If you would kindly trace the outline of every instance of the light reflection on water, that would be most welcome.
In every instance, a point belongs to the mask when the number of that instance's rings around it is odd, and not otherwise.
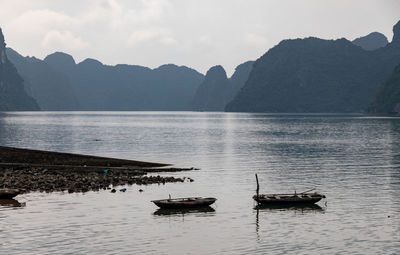
[[[241,254],[245,253],[278,254],[396,254],[400,247],[400,119],[352,115],[294,115],[170,112],[35,112],[0,113],[0,145],[80,153],[176,164],[185,167],[200,167],[200,171],[166,174],[193,178],[196,182],[145,186],[131,186],[126,193],[90,192],[83,194],[51,193],[31,193],[16,197],[19,202],[26,203],[24,207],[0,206],[0,254],[63,254],[67,253],[136,254]],[[255,189],[255,172],[259,175],[262,193],[303,191],[314,187],[327,196],[327,206],[321,201],[318,208],[256,208],[251,198]],[[149,200],[167,198],[169,193],[174,197],[196,196],[217,197],[217,202],[212,207],[214,211],[160,212]],[[144,188],[143,194],[137,191]]]

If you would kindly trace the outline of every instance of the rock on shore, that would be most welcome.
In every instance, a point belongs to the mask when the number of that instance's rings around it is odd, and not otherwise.
[[[5,188],[13,188],[18,189],[23,193],[34,191],[48,192],[59,191],[77,192],[96,191],[103,189],[110,189],[116,186],[137,184],[139,185],[156,184],[164,184],[168,182],[183,182],[185,178],[181,178],[154,176],[147,176],[148,173],[185,171],[198,170],[194,168],[173,168],[166,164],[155,163],[121,159],[75,154],[36,150],[6,147],[0,146],[0,187]],[[189,182],[193,179],[188,178]]]
[[[125,170],[110,170],[106,173],[97,171],[88,172],[86,171],[79,171],[51,170],[39,168],[33,168],[28,167],[15,169],[11,168],[5,169],[0,168],[0,183],[2,187],[19,189],[23,193],[35,191],[46,192],[67,191],[70,193],[77,192],[98,191],[102,189],[109,189],[115,186],[138,184],[138,185],[157,184],[164,184],[168,182],[183,182],[184,180],[180,178],[155,176],[143,176],[141,172]]]

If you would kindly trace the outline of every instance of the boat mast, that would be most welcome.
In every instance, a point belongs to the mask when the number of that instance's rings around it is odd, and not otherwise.
[[[257,199],[259,196],[259,183],[257,174],[255,174],[257,186],[256,193]]]

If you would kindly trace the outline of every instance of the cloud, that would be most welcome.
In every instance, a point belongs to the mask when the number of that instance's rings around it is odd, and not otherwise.
[[[269,41],[264,37],[260,35],[252,33],[247,33],[244,37],[245,41],[249,44],[260,46],[263,46],[268,45]]]
[[[134,12],[136,21],[143,22],[155,21],[160,20],[165,13],[167,9],[171,7],[169,2],[165,0],[141,0],[141,6],[138,8],[134,9]]]
[[[201,37],[200,35],[199,41],[200,43],[208,45],[211,45],[212,43],[210,36],[206,35],[202,35]]]
[[[171,8],[169,2],[164,0],[146,0],[126,1],[108,0],[100,2],[96,0],[92,2],[92,6],[88,10],[81,18],[81,21],[95,23],[107,21],[107,25],[113,29],[118,29],[122,27],[127,28],[133,25],[140,26],[153,26],[161,21],[167,10]]]
[[[167,36],[162,38],[161,38],[160,42],[163,44],[168,45],[174,45],[178,43],[178,42],[175,38]]]
[[[169,32],[163,29],[159,28],[148,28],[146,29],[142,29],[134,31],[129,37],[127,41],[127,45],[131,47],[137,45],[141,43],[152,41],[154,42],[158,42],[166,45],[170,45],[177,44],[177,40],[172,36],[171,36]]]
[[[28,27],[32,28],[36,31],[48,31],[49,29],[56,28],[72,26],[78,25],[79,21],[67,15],[50,10],[46,9],[40,10],[29,10],[25,12],[18,16],[7,25],[12,28],[19,29]],[[26,31],[30,33],[30,30]]]
[[[80,37],[74,35],[72,32],[68,31],[61,31],[53,30],[48,32],[47,32],[42,41],[41,44],[44,48],[49,48],[57,50],[69,50],[69,51],[85,49],[89,44],[81,39]]]
[[[128,43],[129,45],[133,45],[143,42],[151,40],[161,35],[159,31],[152,30],[148,30],[144,29],[143,30],[139,30],[134,32],[130,35],[128,39]]]

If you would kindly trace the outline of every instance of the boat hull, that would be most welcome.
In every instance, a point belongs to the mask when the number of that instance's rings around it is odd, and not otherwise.
[[[254,207],[255,210],[291,210],[310,211],[323,211],[324,209],[320,206],[317,204],[310,204],[292,205],[288,204],[280,205],[263,204],[259,204]]]
[[[317,193],[312,193],[314,194],[292,195],[278,195],[280,194],[274,195],[276,194],[270,195],[261,195],[257,196],[257,195],[253,196],[253,198],[258,204],[263,205],[274,205],[280,206],[291,205],[295,206],[308,205],[314,204],[318,202],[323,198],[325,198],[325,196]]]
[[[214,211],[216,210],[209,206],[204,206],[206,207],[192,208],[183,208],[175,209],[159,208],[153,213],[154,215],[167,216],[174,215],[178,215],[202,213],[209,213],[216,212]]]
[[[152,201],[154,204],[163,209],[181,209],[200,208],[207,207],[214,203],[217,200],[214,198],[184,198],[180,199],[172,199],[156,200]]]

